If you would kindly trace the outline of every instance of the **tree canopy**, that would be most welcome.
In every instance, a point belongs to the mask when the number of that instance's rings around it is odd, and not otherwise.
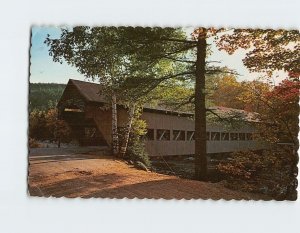
[[[281,30],[267,29],[234,29],[232,32],[221,35],[215,39],[220,50],[226,50],[230,55],[240,48],[247,50],[247,53],[243,61],[245,65],[250,71],[265,72],[270,75],[277,70],[283,70],[287,72],[289,76],[299,78],[300,72],[299,64],[300,62],[300,35],[298,30],[287,30],[279,29]]]

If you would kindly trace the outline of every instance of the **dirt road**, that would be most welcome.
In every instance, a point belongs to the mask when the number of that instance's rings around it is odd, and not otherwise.
[[[88,198],[93,197],[116,198],[139,198],[190,199],[195,198],[210,199],[260,199],[265,198],[264,196],[234,191],[224,188],[221,184],[215,183],[209,183],[191,180],[181,179],[177,177],[165,175],[139,170],[124,162],[108,156],[101,156],[93,154],[72,154],[70,155],[55,155],[31,156],[29,160],[29,192],[31,196],[78,197]]]

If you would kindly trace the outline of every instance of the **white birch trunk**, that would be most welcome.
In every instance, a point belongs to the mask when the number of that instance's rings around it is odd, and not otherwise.
[[[118,127],[117,120],[117,101],[115,93],[113,93],[112,96],[112,151],[114,156],[118,155],[119,149],[119,143],[118,130],[117,125]]]
[[[126,153],[129,139],[131,129],[134,116],[135,108],[135,106],[130,107],[128,114],[129,112],[128,120],[124,134],[124,135],[120,149],[120,157],[124,157]]]

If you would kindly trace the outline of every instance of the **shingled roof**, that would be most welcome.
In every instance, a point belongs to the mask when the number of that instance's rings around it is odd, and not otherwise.
[[[100,85],[100,84],[82,81],[78,80],[70,79],[67,85],[72,85],[76,87],[76,88],[84,98],[87,102],[100,103],[106,103],[110,101],[104,96],[106,95],[101,95],[101,90],[103,90],[103,86]],[[146,111],[160,112],[168,114],[172,114],[186,116],[193,116],[194,114],[190,112],[175,111],[169,108],[168,108],[161,106],[155,106],[155,107],[150,104],[145,104],[143,109]]]
[[[244,110],[238,109],[229,108],[225,107],[217,106],[213,106],[215,107],[210,107],[209,110],[210,110],[222,118],[230,119],[235,120],[241,120],[249,122],[259,122],[258,118],[259,114],[255,112],[249,112]]]
[[[74,85],[85,99],[89,102],[94,102],[101,103],[109,101],[104,97],[106,96],[102,95],[101,96],[101,91],[103,88],[100,84],[82,81],[71,79],[69,79],[69,81],[67,85]]]
[[[101,91],[104,88],[100,84],[70,79],[67,85],[74,85],[87,102],[100,103],[106,103],[110,101],[104,96],[106,95],[101,95]],[[239,118],[245,121],[252,122],[258,122],[258,113],[252,112],[248,112],[243,110],[224,107],[216,106],[208,108],[213,112],[224,118],[230,118],[235,119]],[[195,114],[191,112],[185,112],[179,111],[163,106],[153,106],[149,104],[145,104],[143,109],[146,111],[160,112],[162,113],[179,115],[184,116],[191,116],[191,117]]]

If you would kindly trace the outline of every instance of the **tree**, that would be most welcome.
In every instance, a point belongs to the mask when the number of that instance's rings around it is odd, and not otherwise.
[[[126,152],[126,155],[129,161],[133,162],[136,166],[138,164],[136,163],[141,163],[147,167],[150,167],[151,163],[148,155],[145,149],[145,146],[143,138],[147,132],[146,128],[147,124],[144,120],[140,119],[140,117],[142,113],[142,107],[139,107],[135,109],[134,116],[132,122],[132,129],[130,133],[130,138],[128,144],[128,148]]]
[[[215,35],[224,29],[216,30],[213,28],[196,28],[189,39],[187,36],[177,34],[173,35],[164,33],[143,33],[134,36],[133,41],[138,41],[143,45],[138,51],[137,56],[147,64],[152,60],[168,61],[173,61],[174,66],[179,68],[166,72],[164,75],[147,76],[138,78],[137,82],[139,87],[144,89],[144,93],[148,93],[169,80],[188,80],[190,85],[194,84],[194,92],[192,96],[190,96],[187,103],[195,103],[195,177],[200,180],[207,180],[206,136],[206,75],[225,72],[227,72],[219,67],[209,66],[209,62],[205,61],[209,47],[206,42],[207,38]],[[149,51],[148,48],[156,48],[168,42],[168,46],[171,48],[168,52],[164,49],[156,49]],[[146,82],[146,86],[140,84]]]
[[[33,110],[35,111],[30,112],[29,117],[29,137],[32,138],[36,139],[41,140],[49,139],[49,133],[48,129],[46,125],[46,121],[45,116],[46,115],[45,111]]]
[[[62,94],[65,87],[65,85],[64,84],[44,83],[30,83],[30,90],[29,97],[30,101],[29,110],[31,112],[35,110],[42,110],[46,111],[51,108],[54,108],[57,104]]]
[[[244,103],[241,102],[239,98],[243,90],[242,87],[242,83],[237,81],[236,77],[231,75],[225,75],[216,81],[214,89],[211,94],[210,97],[211,101],[217,106],[230,107],[228,108],[244,109]]]
[[[206,57],[207,44],[206,40],[207,34],[207,29],[203,28],[199,28],[196,32],[197,44],[196,76],[195,87],[195,175],[197,179],[203,180],[207,180],[207,159],[206,154],[207,150],[206,145],[206,117],[205,94],[205,79],[206,65],[205,61]]]
[[[289,153],[276,150],[270,151],[266,150],[261,152],[255,151],[242,151],[233,153],[231,159],[223,160],[217,165],[217,169],[226,180],[225,185],[229,188],[242,191],[250,192],[263,193],[268,195],[277,200],[295,200],[297,199],[296,183],[294,178],[290,175],[294,173],[293,162],[293,156]]]
[[[280,70],[287,72],[287,78],[290,79],[283,82],[266,95],[261,95],[260,100],[269,111],[273,111],[273,116],[276,116],[287,113],[282,108],[282,106],[292,104],[291,109],[294,109],[290,112],[289,117],[280,118],[282,122],[287,120],[289,118],[291,119],[298,114],[298,109],[297,102],[299,95],[299,82],[300,70],[299,66],[300,58],[300,35],[298,30],[278,30],[268,29],[264,30],[260,29],[236,29],[229,33],[225,34],[216,39],[220,50],[224,50],[231,54],[232,54],[240,48],[248,50],[243,61],[244,65],[251,71],[260,72],[265,72],[270,78],[275,71]],[[288,123],[284,123],[286,128],[290,128]],[[294,141],[293,137],[289,138]]]
[[[241,101],[245,103],[245,108],[250,100],[252,107],[256,108],[258,113],[257,117],[260,123],[256,125],[257,133],[256,138],[264,142],[268,142],[269,148],[261,153],[248,151],[234,153],[231,160],[223,161],[217,166],[218,170],[226,176],[229,182],[232,187],[249,191],[265,192],[271,195],[277,199],[286,199],[295,200],[297,183],[296,181],[297,169],[296,165],[298,160],[296,156],[296,151],[299,146],[297,138],[299,130],[298,124],[299,106],[299,91],[300,85],[299,81],[287,78],[278,85],[273,87],[265,83],[261,83],[256,81],[247,82],[241,93]]]
[[[165,107],[179,111],[186,112],[194,112],[194,87],[190,85],[191,84],[187,81],[170,80],[164,83],[163,83],[153,90],[150,94],[148,98],[149,98],[149,103],[156,105],[165,106]]]
[[[67,29],[62,29],[62,33],[60,39],[51,39],[49,34],[45,42],[49,47],[49,55],[53,56],[53,61],[62,63],[65,60],[68,64],[76,67],[80,73],[84,74],[88,78],[93,80],[97,79],[106,88],[105,93],[111,101],[112,117],[112,149],[114,155],[117,155],[119,150],[119,144],[117,126],[117,100],[118,86],[121,80],[127,76],[127,58],[122,49],[122,44],[118,43],[119,32],[118,28],[97,27],[93,28],[87,27],[75,27],[69,30]]]
[[[58,147],[60,147],[60,142],[69,142],[71,138],[70,139],[71,130],[69,126],[64,120],[58,119],[58,113],[57,109],[53,108],[54,109],[50,109],[47,111],[41,111],[35,110],[30,113],[29,120],[29,134],[30,138],[36,139],[39,140],[46,140],[55,141],[58,143]]]
[[[119,88],[123,80],[127,78],[130,73],[128,67],[130,64],[130,56],[126,53],[124,51],[122,32],[125,28],[105,27],[75,27],[70,30],[66,29],[62,29],[62,33],[60,39],[51,39],[49,34],[45,42],[50,47],[49,52],[55,62],[63,62],[64,59],[69,64],[76,67],[80,73],[84,74],[88,78],[94,80],[98,79],[99,82],[104,88],[105,93],[111,101],[112,121],[112,149],[114,155],[118,155],[119,151],[118,125],[117,120],[117,102],[120,102],[118,97],[122,94]],[[124,147],[122,147],[122,155],[123,153]]]
[[[61,140],[63,142],[68,142],[70,139],[71,129],[67,123],[64,120],[58,119],[58,110],[55,108],[51,109],[49,109],[45,115],[46,125],[51,136],[50,135],[50,139],[56,141],[58,146],[59,148],[61,144]]]
[[[147,76],[147,78],[152,77],[156,74],[162,73],[167,64],[158,66],[159,59],[146,60],[136,56],[137,52],[146,48],[140,49],[141,45],[139,41],[133,40],[134,38],[142,33],[148,35],[145,40],[151,39],[150,35],[155,34],[160,34],[171,35],[178,34],[177,29],[146,28],[118,27],[75,27],[71,29],[62,29],[62,33],[59,39],[51,39],[49,34],[45,42],[49,47],[49,54],[55,62],[61,62],[66,61],[68,64],[76,67],[80,73],[84,74],[87,78],[98,81],[105,89],[105,94],[111,99],[112,119],[112,142],[113,154],[124,156],[126,151],[132,120],[134,110],[137,100],[144,95],[144,92],[134,91],[134,94],[130,93],[131,88],[130,84],[133,77]],[[128,108],[129,116],[128,122],[119,152],[119,142],[117,128],[117,103],[122,104]],[[162,50],[167,52],[170,47],[166,44],[157,44],[156,47],[149,47],[145,50],[149,53],[158,50]]]
[[[279,85],[274,87],[257,99],[261,102],[262,106],[260,113],[260,117],[261,121],[270,123],[267,126],[269,130],[262,129],[262,132],[268,133],[268,135],[265,135],[267,139],[271,139],[268,141],[275,143],[281,142],[285,142],[292,143],[295,149],[299,147],[298,138],[298,128],[299,102],[299,97],[300,81],[293,81],[289,79],[284,79]]]
[[[251,71],[267,73],[267,77],[271,77],[275,71],[282,70],[287,73],[286,80],[279,85],[275,87],[268,93],[258,100],[266,107],[260,116],[266,117],[272,127],[273,141],[276,142],[285,138],[290,140],[294,145],[293,151],[289,153],[293,158],[291,159],[294,169],[290,169],[290,174],[292,182],[291,189],[295,190],[295,185],[296,176],[294,170],[297,170],[297,150],[299,146],[299,142],[297,136],[298,132],[299,98],[299,85],[300,69],[299,65],[300,59],[300,35],[298,30],[248,29],[236,29],[217,38],[217,44],[220,50],[224,50],[231,54],[241,48],[247,50],[246,56],[243,60],[244,65]]]
[[[243,61],[244,65],[252,72],[265,72],[270,76],[275,70],[282,70],[287,72],[290,77],[299,78],[300,72],[299,62],[300,60],[300,35],[298,30],[290,30],[256,29],[235,29],[228,33],[224,34],[216,38],[217,45],[220,50],[224,50],[231,54],[232,54],[239,49],[246,49],[247,53]]]
[[[53,58],[54,61],[62,62],[62,58],[69,64],[77,67],[78,71],[93,79],[98,78],[102,84],[108,87],[112,97],[113,121],[113,135],[115,135],[116,123],[116,116],[115,111],[116,101],[115,94],[119,93],[131,98],[126,100],[132,103],[137,100],[142,96],[146,96],[158,87],[168,82],[189,81],[191,86],[194,84],[194,94],[188,98],[188,103],[195,103],[195,175],[197,179],[205,180],[207,175],[206,140],[206,92],[205,87],[206,81],[205,75],[225,72],[219,67],[214,67],[209,65],[210,63],[205,61],[209,48],[206,41],[208,37],[214,36],[224,29],[216,30],[213,28],[196,28],[189,38],[185,32],[177,28],[164,28],[120,27],[116,28],[110,27],[97,27],[93,28],[85,27],[76,27],[71,30],[64,29],[60,39],[53,39],[47,38],[46,42],[50,47],[49,53]],[[131,125],[129,120],[128,128]],[[117,145],[113,145],[117,150]],[[127,130],[126,137],[129,135]],[[134,90],[129,93],[128,90]]]
[[[169,82],[172,77],[167,76],[180,69],[180,65],[178,69],[174,64],[174,61],[164,59],[156,54],[161,53],[167,54],[171,53],[175,50],[181,49],[181,45],[173,44],[168,41],[161,41],[158,43],[154,43],[158,38],[170,36],[177,38],[182,36],[182,31],[178,29],[168,28],[149,28],[135,27],[137,28],[127,27],[123,32],[122,36],[126,42],[123,46],[131,60],[130,67],[130,78],[124,79],[119,88],[122,89],[123,93],[122,100],[127,99],[126,104],[129,108],[129,116],[127,125],[120,149],[120,153],[122,157],[125,155],[128,143],[129,136],[135,110],[136,106],[138,109],[155,96],[155,93],[150,93],[162,86],[161,83],[156,77],[168,77]]]
[[[259,100],[262,96],[270,91],[272,87],[268,83],[256,80],[250,81],[246,81],[238,82],[235,76],[230,76],[226,75],[222,77],[215,81],[214,89],[209,97],[211,101],[214,105],[226,107],[231,108],[240,109],[251,112],[256,112],[260,113],[266,106],[263,106],[262,102]]]

